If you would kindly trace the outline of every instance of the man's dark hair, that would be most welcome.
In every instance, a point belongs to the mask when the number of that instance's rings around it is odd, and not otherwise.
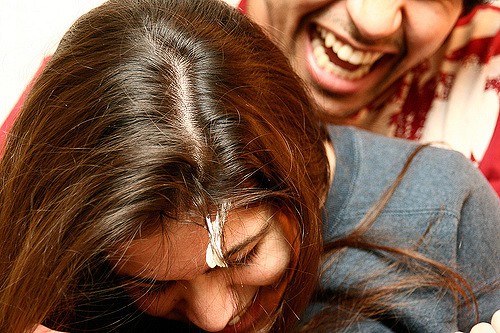
[[[469,13],[474,7],[478,5],[490,3],[492,1],[490,0],[465,0],[463,1],[464,9],[464,13]]]

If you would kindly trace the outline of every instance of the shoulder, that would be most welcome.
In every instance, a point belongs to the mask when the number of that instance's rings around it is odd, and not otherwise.
[[[414,249],[429,258],[454,267],[475,286],[488,285],[498,277],[498,240],[500,229],[500,201],[483,176],[471,162],[458,152],[440,148],[426,147],[417,153],[409,165],[389,201],[366,233],[373,240],[385,246]],[[378,201],[388,187],[392,185],[419,143],[404,140],[387,138],[351,128],[334,127],[329,129],[338,157],[337,171],[340,175],[332,185],[331,195],[328,199],[324,228],[325,241],[329,241],[349,234]],[[457,323],[455,307],[448,297],[436,298],[435,289],[425,289],[421,293],[409,294],[405,302],[412,302],[412,307],[399,307],[400,321],[419,328],[415,330],[432,332],[448,330]],[[387,258],[374,251],[349,248],[321,278],[322,288],[334,290],[348,286],[356,286],[366,278],[366,272],[379,272],[389,268]],[[406,273],[395,270],[371,282],[383,286],[390,282],[403,279]],[[478,294],[478,301],[485,316],[491,313],[489,308],[493,303]],[[459,322],[467,322],[465,316]],[[355,267],[365,267],[362,271]],[[433,315],[429,317],[431,307]]]
[[[433,147],[426,147],[418,151],[410,162],[410,157],[421,145],[411,141],[384,137],[356,129],[343,127],[331,127],[330,132],[337,160],[334,178],[326,208],[331,221],[357,221],[369,211],[390,186],[394,184],[401,173],[402,178],[382,213],[381,218],[395,221],[399,218],[415,221],[422,220],[423,226],[430,216],[446,215],[457,223],[462,217],[464,206],[470,201],[481,203],[480,208],[487,204],[497,210],[499,204],[498,198],[480,171],[463,155],[455,151]]]
[[[478,186],[484,186],[484,178],[474,165],[460,153],[452,150],[430,146],[419,148],[423,145],[416,142],[402,139],[390,138],[348,127],[335,126],[329,128],[339,166],[347,165],[352,169],[358,169],[356,181],[369,180],[364,186],[375,186],[378,192],[392,183],[408,161],[409,165],[404,175],[402,184],[415,195],[414,191],[418,188],[424,188],[428,191],[436,190],[458,192],[463,192],[464,195]],[[410,162],[409,159],[415,152],[415,156]]]

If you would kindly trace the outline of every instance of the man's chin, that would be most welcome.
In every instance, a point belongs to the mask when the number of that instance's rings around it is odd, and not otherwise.
[[[313,94],[313,98],[315,99],[318,110],[318,116],[322,122],[326,123],[337,124],[341,125],[344,124],[350,124],[356,120],[364,106],[364,104],[360,103],[343,103],[324,96],[319,97]]]

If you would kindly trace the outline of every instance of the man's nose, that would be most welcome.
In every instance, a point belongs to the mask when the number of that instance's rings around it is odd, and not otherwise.
[[[405,0],[347,0],[346,4],[348,13],[359,32],[362,36],[368,39],[375,40],[382,39],[395,33],[402,26],[403,12],[402,14]]]

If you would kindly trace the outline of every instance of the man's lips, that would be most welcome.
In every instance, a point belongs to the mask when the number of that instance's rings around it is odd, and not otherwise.
[[[338,36],[326,28],[320,25],[313,24],[308,31],[305,53],[305,68],[309,74],[307,78],[317,91],[321,91],[321,95],[331,96],[335,98],[345,99],[355,95],[355,100],[373,98],[376,90],[382,89],[381,85],[393,75],[393,68],[397,63],[400,53],[394,42],[388,42],[381,45],[363,47],[359,44],[354,45],[345,38]]]
[[[361,78],[367,74],[374,63],[383,56],[383,52],[369,51],[365,51],[358,49],[336,37],[333,33],[326,29],[316,25],[312,30],[310,35],[313,52],[317,65],[322,69],[343,79],[350,80],[356,80]]]

